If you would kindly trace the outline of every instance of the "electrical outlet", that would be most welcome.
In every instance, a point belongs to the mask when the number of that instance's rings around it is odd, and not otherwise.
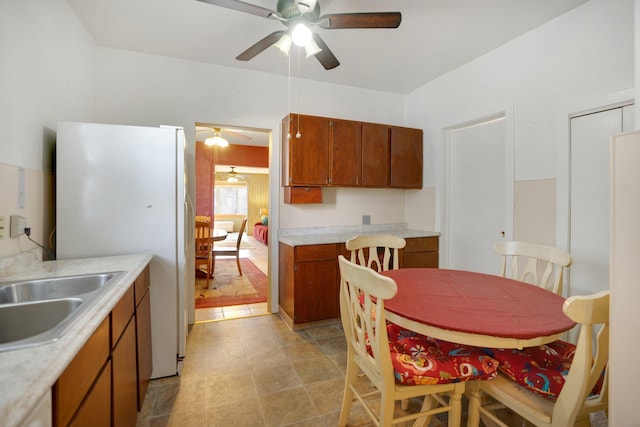
[[[0,216],[0,239],[4,239],[5,235],[5,218],[4,216]]]
[[[25,217],[18,215],[10,215],[10,238],[16,238],[24,234],[24,230],[27,224]]]

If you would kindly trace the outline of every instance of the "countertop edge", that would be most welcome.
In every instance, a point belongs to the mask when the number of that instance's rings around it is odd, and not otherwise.
[[[278,236],[278,242],[293,246],[297,246],[321,244],[343,243],[357,235],[384,234],[391,234],[398,237],[407,238],[434,237],[439,237],[441,233],[430,231],[405,229],[401,229],[379,231],[375,230],[367,231],[368,230],[341,231],[333,233],[321,234],[286,234]]]
[[[55,341],[38,346],[0,352],[0,418],[7,427],[19,426],[31,412],[44,394],[50,390],[60,375],[139,275],[152,258],[149,254],[126,255],[42,262],[37,266],[27,271],[2,278],[2,281],[18,279],[27,279],[96,273],[114,271],[126,271],[124,275],[84,313],[77,318],[63,336]]]

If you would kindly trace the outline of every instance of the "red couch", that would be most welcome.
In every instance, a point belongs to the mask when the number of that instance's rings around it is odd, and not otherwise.
[[[253,235],[255,239],[259,241],[265,245],[268,245],[268,225],[264,225],[260,222],[258,222],[254,224]]]

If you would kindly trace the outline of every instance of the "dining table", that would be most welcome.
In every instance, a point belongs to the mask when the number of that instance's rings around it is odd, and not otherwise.
[[[213,228],[211,231],[211,236],[210,236],[214,242],[217,241],[221,241],[226,239],[228,234],[227,231],[223,230],[224,229]]]
[[[499,276],[469,271],[432,268],[407,268],[380,272],[384,276],[393,279],[397,285],[397,292],[395,296],[385,301],[385,314],[388,320],[407,329],[442,340],[481,347],[506,348],[520,348],[545,344],[560,338],[577,324],[564,315],[562,309],[565,299],[561,296],[531,284]]]

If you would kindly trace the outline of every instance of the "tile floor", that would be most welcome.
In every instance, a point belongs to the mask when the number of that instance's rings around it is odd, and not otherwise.
[[[194,324],[188,337],[186,355],[181,375],[152,381],[137,423],[138,427],[173,426],[202,426],[241,427],[278,426],[317,427],[337,425],[340,409],[346,358],[346,344],[340,323],[293,332],[277,315],[268,314],[258,316]],[[373,424],[359,404],[354,404],[348,426],[372,426]],[[434,420],[431,426],[442,426],[441,422]],[[417,402],[412,402],[409,411],[416,407]]]

